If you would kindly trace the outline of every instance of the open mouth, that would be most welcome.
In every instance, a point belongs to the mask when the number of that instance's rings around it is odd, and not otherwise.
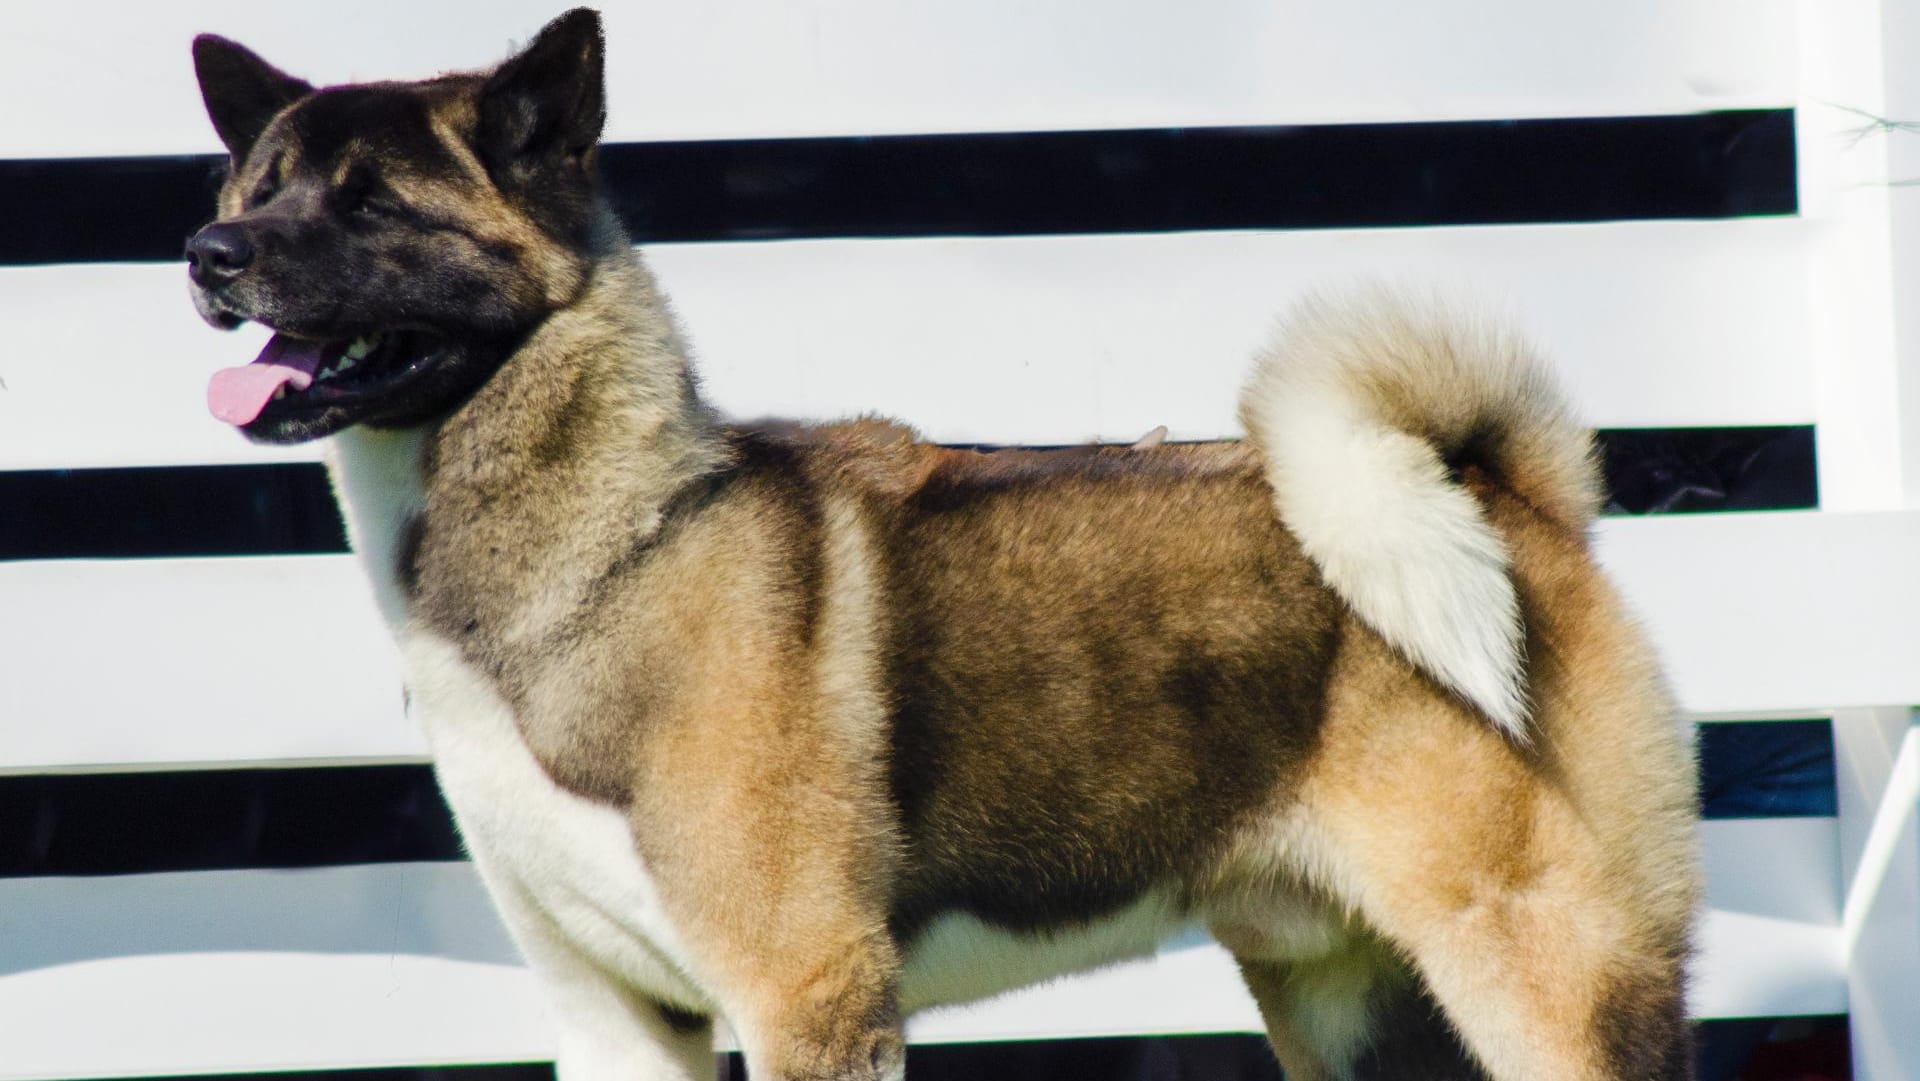
[[[276,332],[253,363],[216,372],[208,384],[208,407],[217,419],[243,428],[262,418],[366,401],[382,397],[426,368],[431,349],[420,333],[394,331],[369,335],[346,341],[319,341]]]

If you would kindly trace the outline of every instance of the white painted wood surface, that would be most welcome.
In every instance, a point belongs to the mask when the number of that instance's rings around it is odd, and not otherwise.
[[[1797,512],[1630,518],[1603,521],[1597,532],[1599,553],[1650,632],[1686,709],[1705,714],[1823,713],[1834,708],[1920,700],[1920,624],[1912,617],[1920,602],[1920,512],[1871,513]]]
[[[1163,423],[1177,440],[1237,434],[1236,399],[1252,356],[1281,312],[1310,292],[1370,279],[1444,285],[1511,310],[1555,360],[1584,416],[1598,427],[1806,423],[1813,419],[1801,226],[1790,220],[1499,227],[658,245],[647,251],[693,342],[709,392],[731,414],[834,418],[867,411],[895,416],[946,442],[1128,441]],[[187,302],[182,266],[96,264],[0,270],[0,318],[12,341],[0,364],[0,469],[313,459],[315,448],[255,448],[206,413],[205,381],[216,368],[250,362],[266,339],[256,326],[226,336],[200,323]]]
[[[1793,100],[1794,4],[1787,0],[1647,0],[1545,5],[1525,0],[1466,0],[1437,6],[1389,0],[1190,0],[1185,3],[995,0],[956,4],[883,0],[724,0],[701,4],[640,0],[608,5],[610,138],[618,140],[1641,114],[1780,105]],[[33,102],[0,128],[0,157],[78,157],[215,151],[188,65],[188,40],[204,30],[236,38],[294,74],[320,82],[419,76],[485,66],[526,40],[563,5],[505,0],[478,9],[459,0],[418,0],[405,4],[352,0],[322,8],[292,8],[235,0],[156,4],[109,0],[10,6],[0,102]]]
[[[0,611],[35,613],[34,619],[0,618],[0,657],[5,657],[7,677],[0,684],[0,772],[222,763],[425,758],[425,737],[403,714],[399,664],[363,576],[349,555],[228,559],[0,562]]]
[[[1920,153],[1913,131],[1875,131],[1876,118],[1908,121],[1920,115],[1919,0],[1829,3],[1801,0],[1799,44],[1801,75],[1797,115],[1802,216],[1809,228],[1807,275],[1813,289],[1811,319],[1823,506],[1836,509],[1920,508],[1920,312],[1913,286],[1920,282],[1920,210],[1910,186]],[[1843,941],[1855,1081],[1906,1081],[1920,1075],[1920,826],[1915,817],[1916,764],[1909,709],[1920,700],[1906,694],[1877,702],[1892,709],[1840,712],[1835,723],[1840,818],[1845,845]],[[1897,577],[1914,563],[1910,548],[1880,569]],[[1919,655],[1910,651],[1886,657],[1889,667],[1912,671]],[[1815,557],[1839,560],[1853,552],[1818,552]]]
[[[1911,1075],[1910,1065],[1920,1061],[1920,975],[1913,963],[1920,949],[1920,815],[1920,728],[1911,709],[1843,710],[1834,716],[1844,895],[1840,926],[1840,956],[1846,978],[1856,1077],[1902,1079]]]
[[[0,593],[9,609],[40,613],[35,620],[0,620],[0,655],[9,658],[9,677],[0,683],[0,770],[17,771],[81,766],[414,757],[425,753],[420,735],[402,716],[397,666],[351,556],[0,563]],[[1920,512],[1876,514],[1790,513],[1605,520],[1598,526],[1599,551],[1663,652],[1683,707],[1694,714],[1821,713],[1837,707],[1920,700],[1920,628],[1920,559]],[[305,665],[287,660],[311,649],[343,678],[287,680]],[[298,634],[263,633],[263,610],[298,611]]]

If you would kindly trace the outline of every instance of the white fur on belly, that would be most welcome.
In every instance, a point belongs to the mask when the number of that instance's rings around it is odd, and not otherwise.
[[[1151,894],[1115,913],[1082,925],[1030,933],[1015,932],[991,926],[972,916],[953,912],[936,918],[907,948],[900,1000],[905,1011],[976,1000],[1077,971],[1148,955],[1188,921],[1165,895]]]

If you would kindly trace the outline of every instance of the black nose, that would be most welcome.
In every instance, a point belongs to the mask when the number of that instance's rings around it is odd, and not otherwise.
[[[215,223],[202,228],[187,243],[185,254],[191,279],[201,285],[219,284],[234,279],[251,261],[255,252],[242,227],[229,223]]]

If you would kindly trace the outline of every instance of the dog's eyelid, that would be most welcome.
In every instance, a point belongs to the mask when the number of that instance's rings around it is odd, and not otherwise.
[[[247,199],[247,206],[252,207],[258,207],[269,201],[280,190],[280,183],[279,178],[274,170],[269,170],[261,176],[254,186]]]
[[[360,192],[350,203],[349,208],[352,212],[373,215],[394,215],[400,213],[405,207],[387,188],[376,185]]]
[[[370,166],[360,162],[356,162],[345,167],[336,174],[333,184],[333,191],[336,196],[349,202],[356,200],[372,188],[375,180]]]
[[[335,190],[339,205],[351,213],[385,213],[392,209],[394,202],[390,189],[384,184],[377,169],[372,163],[361,161],[352,164],[346,168]]]
[[[270,200],[281,190],[287,170],[287,157],[284,150],[275,155],[254,183],[245,198],[244,204],[247,209],[257,208]]]

